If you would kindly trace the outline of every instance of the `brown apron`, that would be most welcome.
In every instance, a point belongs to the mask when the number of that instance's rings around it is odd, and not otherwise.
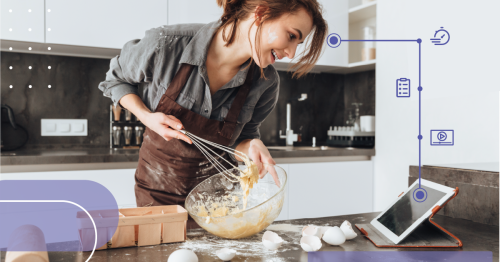
[[[209,177],[219,173],[216,168],[212,165],[196,146],[177,139],[168,141],[147,127],[143,137],[143,143],[140,150],[138,166],[135,175],[135,188],[137,207],[163,205],[179,205],[184,206],[185,200],[189,192],[198,184]],[[252,61],[245,83],[240,87],[228,113],[224,121],[209,119],[182,107],[176,103],[176,99],[184,87],[191,73],[194,66],[189,64],[182,64],[160,101],[155,111],[174,116],[180,120],[186,130],[197,136],[216,143],[228,146],[235,129],[240,112],[250,90],[255,63]],[[213,148],[219,155],[235,165],[236,164],[226,152]],[[188,228],[194,228],[198,225],[189,217]],[[219,159],[220,163],[228,168],[231,166],[223,160]]]

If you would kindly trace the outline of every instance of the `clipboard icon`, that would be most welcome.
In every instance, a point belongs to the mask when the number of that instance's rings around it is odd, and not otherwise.
[[[399,97],[410,97],[410,79],[405,78],[401,78],[396,80],[396,96]]]

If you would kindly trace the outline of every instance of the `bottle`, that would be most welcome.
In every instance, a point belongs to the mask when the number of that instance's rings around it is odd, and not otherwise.
[[[362,51],[361,57],[362,57],[361,61],[366,61],[376,59],[375,46],[375,42],[371,41],[364,41]],[[367,26],[363,28],[364,40],[374,40],[375,38],[374,28],[369,26]]]

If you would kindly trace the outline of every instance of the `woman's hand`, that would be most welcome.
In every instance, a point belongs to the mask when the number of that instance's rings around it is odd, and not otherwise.
[[[161,136],[167,141],[169,141],[174,138],[182,140],[192,145],[191,139],[184,134],[176,130],[181,130],[184,128],[180,120],[175,117],[171,115],[166,115],[160,112],[156,112],[154,113],[149,113],[144,116],[140,119],[146,126]]]
[[[272,175],[275,182],[278,187],[280,187],[279,179],[276,171],[274,168],[275,162],[271,156],[267,148],[260,139],[254,139],[250,140],[248,148],[248,155],[257,166],[259,171],[259,176],[261,180],[268,172]]]

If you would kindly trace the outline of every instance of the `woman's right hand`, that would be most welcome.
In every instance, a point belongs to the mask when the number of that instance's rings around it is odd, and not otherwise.
[[[160,112],[156,112],[154,113],[149,113],[143,116],[141,120],[146,126],[161,136],[167,141],[169,141],[174,138],[182,140],[192,145],[191,139],[184,134],[178,131],[184,129],[184,127],[179,119],[171,115],[166,115]]]

